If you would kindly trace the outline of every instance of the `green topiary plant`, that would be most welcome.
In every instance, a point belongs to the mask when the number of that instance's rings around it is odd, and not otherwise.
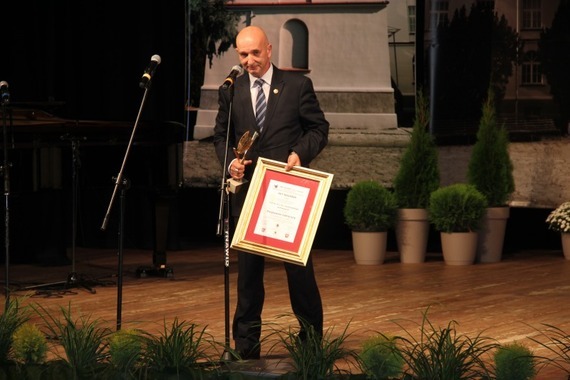
[[[109,362],[113,371],[124,378],[136,378],[136,371],[139,367],[143,344],[141,334],[139,331],[132,329],[128,329],[124,330],[119,330],[112,334],[109,340]]]
[[[36,365],[41,364],[45,361],[48,349],[47,340],[45,336],[35,324],[34,324],[28,322],[23,324],[14,332],[13,339],[13,358],[19,363],[26,365]]]
[[[394,338],[382,334],[378,334],[367,339],[362,342],[362,349],[358,356],[363,373],[365,373],[368,379],[381,380],[396,378],[401,378],[404,362],[403,358]]]
[[[508,147],[509,143],[507,131],[504,126],[498,126],[495,112],[494,95],[492,89],[489,89],[487,98],[482,109],[482,114],[477,135],[477,140],[473,147],[471,157],[468,166],[467,176],[468,182],[476,187],[487,199],[489,207],[498,207],[506,205],[509,197],[513,192],[515,188],[513,173],[513,165],[509,154]]]
[[[351,230],[362,232],[385,231],[394,225],[396,219],[397,205],[394,194],[377,182],[372,180],[365,180],[355,184],[348,192],[343,212],[344,214],[345,222]]]
[[[429,116],[428,101],[420,90],[417,96],[416,114],[410,141],[403,154],[400,162],[400,166],[393,182],[394,190],[399,208],[427,208],[431,193],[439,187],[440,179],[437,148],[434,137],[428,132],[429,120]]]
[[[536,375],[535,360],[531,350],[527,347],[519,343],[510,343],[498,347],[494,354],[495,374],[495,380],[532,380]]]
[[[431,194],[428,210],[429,218],[436,230],[443,232],[466,232],[477,231],[487,206],[487,201],[484,195],[480,192],[472,185],[458,183],[443,187],[438,189]]]

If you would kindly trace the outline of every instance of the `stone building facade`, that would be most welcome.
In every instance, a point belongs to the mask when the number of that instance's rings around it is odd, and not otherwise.
[[[510,142],[509,152],[514,165],[515,191],[510,200],[510,205],[514,207],[545,208],[554,208],[561,203],[570,200],[570,137],[552,137],[532,142]],[[347,136],[332,135],[330,143],[321,154],[312,163],[311,168],[334,174],[331,190],[347,189],[360,180],[372,179],[390,187],[399,166],[400,159],[407,141],[406,135],[389,133],[378,135],[360,136],[356,141]],[[186,142],[183,156],[184,186],[193,187],[218,187],[222,173],[210,140]],[[465,181],[472,145],[450,145],[439,147],[439,162],[441,174],[441,186]]]
[[[298,71],[312,78],[320,102],[331,125],[329,144],[313,163],[312,168],[334,174],[332,190],[347,189],[360,180],[373,179],[389,187],[398,169],[400,158],[412,132],[406,128],[399,128],[394,109],[394,95],[391,80],[389,44],[390,26],[386,9],[393,4],[386,1],[229,1],[229,7],[243,15],[243,25],[255,24],[265,27],[273,44],[274,62],[280,67]],[[570,140],[566,137],[549,136],[533,141],[510,143],[510,153],[514,164],[515,188],[510,204],[517,207],[553,208],[562,202],[570,199]],[[217,107],[217,91],[231,67],[237,63],[237,57],[230,50],[207,68],[193,140],[185,142],[180,152],[182,185],[189,187],[220,187],[221,170],[210,141]],[[438,147],[442,185],[465,181],[467,168],[472,145],[449,145]],[[505,4],[505,0],[496,2],[503,9]],[[301,53],[295,49],[291,46],[301,46]],[[408,6],[416,1],[406,0]],[[551,12],[544,15],[552,18]]]

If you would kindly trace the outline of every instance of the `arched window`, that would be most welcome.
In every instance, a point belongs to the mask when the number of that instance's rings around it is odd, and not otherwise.
[[[288,69],[306,71],[309,69],[308,62],[308,53],[309,49],[308,44],[308,30],[305,23],[297,19],[293,19],[286,22],[280,30],[279,43],[279,62],[278,64],[281,69]]]

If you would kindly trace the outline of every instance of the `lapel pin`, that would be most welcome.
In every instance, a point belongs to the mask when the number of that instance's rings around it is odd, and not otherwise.
[[[273,89],[273,93],[276,94],[278,94],[279,90],[277,89]]]

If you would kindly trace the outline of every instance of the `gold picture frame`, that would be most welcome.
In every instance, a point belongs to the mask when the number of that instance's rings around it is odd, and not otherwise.
[[[298,166],[294,167],[289,171],[285,171],[285,163],[261,157],[257,162],[231,244],[231,248],[283,261],[305,266],[307,262],[322,213],[332,182],[333,174]]]

